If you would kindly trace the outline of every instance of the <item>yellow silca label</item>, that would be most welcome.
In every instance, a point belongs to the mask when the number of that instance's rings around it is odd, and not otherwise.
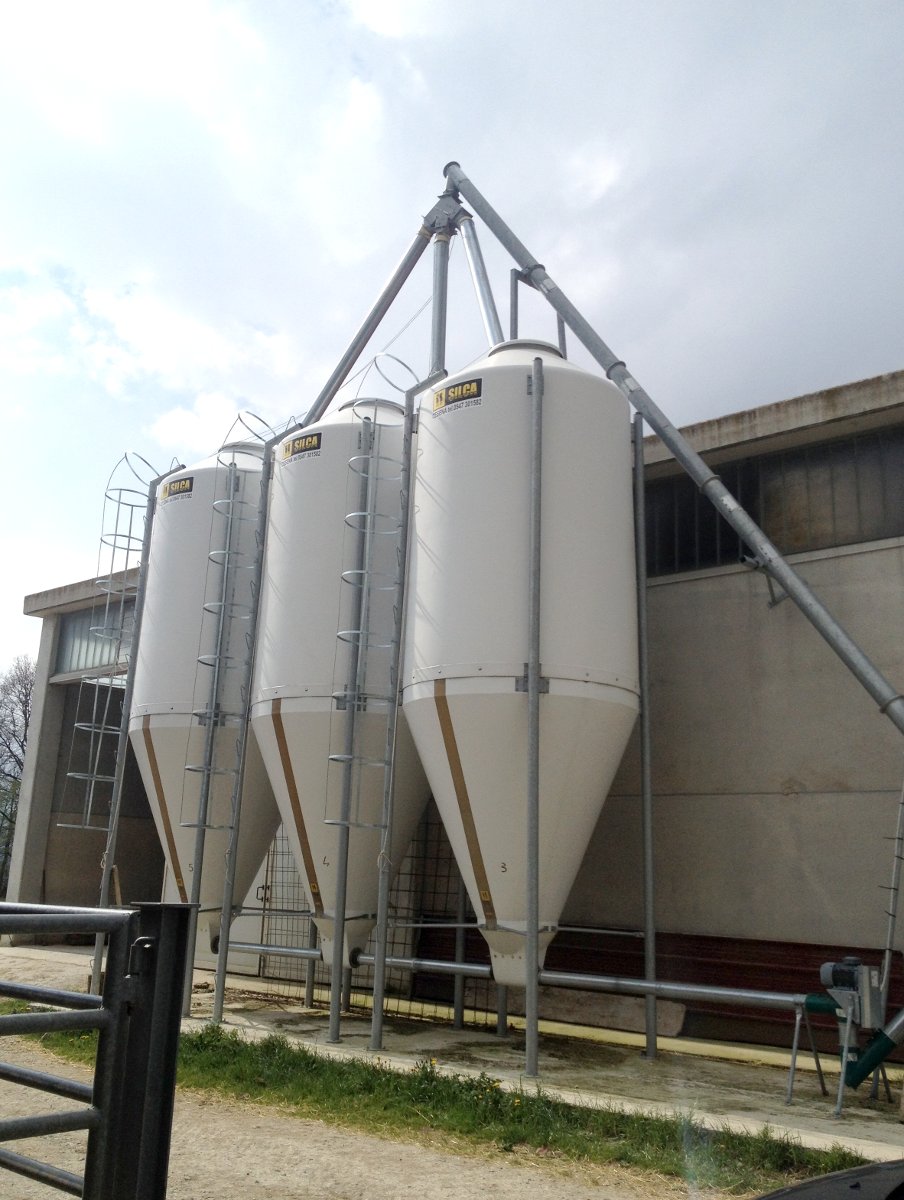
[[[282,446],[281,459],[285,461],[302,455],[320,451],[322,442],[322,432],[302,434],[287,440]]]
[[[455,405],[461,405],[465,407],[480,403],[482,394],[482,378],[474,378],[439,389],[434,393],[433,404],[433,413],[437,414]]]
[[[164,482],[161,492],[161,500],[163,501],[180,496],[190,495],[193,488],[193,477],[185,477],[180,479]]]

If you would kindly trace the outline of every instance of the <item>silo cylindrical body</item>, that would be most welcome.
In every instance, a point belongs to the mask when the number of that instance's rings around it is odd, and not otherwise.
[[[403,673],[403,708],[486,941],[497,982],[523,986],[527,898],[528,701],[526,671],[529,654],[531,421],[531,365],[538,356],[543,366],[540,612],[539,962],[552,937],[639,711],[629,407],[615,386],[563,360],[557,349],[544,343],[515,342],[502,344],[473,366],[448,378],[422,405],[420,412]]]
[[[347,816],[349,839],[343,958],[365,945],[376,918],[382,833],[388,709],[395,693],[390,675],[395,622],[401,505],[402,410],[389,401],[354,401],[284,440],[275,451],[253,689],[252,722],[299,870],[306,880],[326,962],[332,962],[340,834],[349,732],[346,696],[353,653],[358,645],[360,697],[356,704],[350,806]],[[400,867],[429,794],[406,724],[399,719],[395,746],[393,831],[390,854],[393,869]]]
[[[141,633],[135,664],[130,736],[167,862],[166,896],[186,902],[192,898],[195,847],[205,778],[209,778],[199,920],[209,925],[212,947],[219,932],[237,765],[236,745],[241,725],[251,611],[253,573],[263,448],[254,442],[226,445],[217,455],[168,476],[158,485],[146,577]],[[279,813],[253,735],[247,740],[234,897],[241,904],[279,826]],[[207,738],[214,672],[218,678],[213,739]]]

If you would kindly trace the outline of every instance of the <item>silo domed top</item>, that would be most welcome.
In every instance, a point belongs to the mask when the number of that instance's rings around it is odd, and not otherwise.
[[[399,424],[404,418],[404,405],[392,399],[380,397],[359,397],[345,401],[339,407],[337,412],[345,412],[351,409],[358,418],[370,418],[378,424]]]
[[[488,358],[501,351],[508,350],[526,350],[535,349],[554,354],[557,358],[564,358],[560,348],[554,344],[543,340],[531,339],[512,339],[498,344],[488,351]]]

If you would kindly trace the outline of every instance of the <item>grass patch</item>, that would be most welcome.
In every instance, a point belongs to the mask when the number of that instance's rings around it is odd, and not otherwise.
[[[177,1079],[181,1086],[215,1091],[242,1100],[275,1105],[286,1111],[389,1136],[446,1135],[503,1151],[540,1149],[561,1159],[602,1164],[615,1163],[681,1179],[694,1186],[738,1192],[763,1192],[808,1178],[862,1164],[864,1160],[838,1146],[828,1151],[809,1150],[790,1138],[767,1132],[748,1137],[725,1130],[708,1130],[689,1119],[627,1114],[611,1108],[587,1109],[562,1103],[540,1092],[505,1091],[489,1076],[471,1077],[440,1072],[433,1061],[419,1063],[411,1074],[396,1073],[372,1061],[330,1059],[276,1036],[252,1043],[235,1032],[211,1025],[198,1032],[182,1035]],[[67,1058],[91,1062],[95,1038],[89,1034],[48,1034],[41,1038],[43,1045]]]

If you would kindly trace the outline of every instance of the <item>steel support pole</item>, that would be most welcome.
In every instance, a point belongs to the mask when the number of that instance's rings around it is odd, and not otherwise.
[[[886,940],[880,982],[883,1022],[887,1016],[887,1002],[894,955],[897,914],[900,887],[901,865],[904,860],[904,785],[899,797],[896,830],[894,844],[892,867],[887,914]]]
[[[431,342],[431,364],[427,375],[432,376],[445,370],[445,361],[448,297],[448,276],[451,235],[444,230],[436,234],[434,241],[434,261]]]
[[[510,331],[509,336],[511,340],[516,340],[518,336],[519,321],[518,317],[519,307],[519,287],[521,279],[521,274],[518,268],[512,268],[510,274]]]
[[[853,995],[846,998],[846,1014],[843,1027],[842,1042],[841,1066],[835,1106],[832,1114],[835,1119],[840,1118],[843,1106],[844,1093],[848,1064],[850,1059],[851,1039],[853,1030],[854,1002]]]
[[[633,422],[635,555],[636,559],[640,717],[644,925],[644,963],[646,980],[654,980],[656,976],[656,937],[655,914],[651,724],[648,649],[644,455],[643,448],[643,415],[636,413]],[[651,994],[645,997],[646,1058],[654,1059],[657,1052],[657,1012],[656,997]]]
[[[508,986],[501,984],[497,986],[497,1016],[496,1035],[499,1037],[507,1036],[508,1030]]]
[[[505,340],[479,243],[473,219],[469,214],[462,213],[458,221],[458,228],[461,235],[484,327],[490,348]]]
[[[797,1006],[795,1010],[795,1021],[788,1080],[785,1103],[791,1105],[793,1097],[793,1089],[795,1080],[800,1037],[800,1033],[803,1015],[803,1006]]]
[[[419,230],[413,242],[392,275],[304,419],[303,425],[309,425],[319,420],[337,393],[427,247],[433,235],[433,230],[425,223]]]
[[[467,893],[463,878],[459,871],[456,912],[455,947],[455,962],[464,962],[465,954],[465,929],[467,898]],[[453,1004],[453,1029],[461,1031],[464,1027],[464,977],[457,975],[454,979]]]
[[[232,824],[227,853],[216,967],[212,1022],[218,1024],[222,1021],[231,926],[232,926],[236,868],[241,827],[241,810],[247,755],[247,744],[252,698],[252,676],[255,639],[253,635],[257,624],[258,594],[252,595],[249,629],[249,640],[243,685],[244,699],[236,750],[236,771],[231,802]]]
[[[220,684],[228,606],[228,595],[231,582],[231,562],[233,546],[233,516],[231,502],[225,520],[224,549],[211,682],[206,720],[205,740],[195,841],[192,868],[193,872],[190,902],[192,909],[189,920],[185,981],[183,996],[183,1016],[190,1016],[195,952],[196,948],[204,854],[219,712]],[[237,471],[234,461],[227,468],[227,494],[231,501],[234,496]]]
[[[130,661],[122,703],[122,715],[118,739],[111,800],[111,810],[104,854],[99,901],[99,908],[106,908],[109,903],[111,875],[115,860],[129,732],[129,725],[134,685],[134,665],[137,656],[144,606],[150,545],[156,506],[156,489],[166,475],[159,475],[149,485],[137,586],[130,653]],[[100,993],[105,935],[99,933],[96,937],[90,987],[94,994]]]
[[[400,696],[400,664],[406,602],[407,570],[413,483],[412,472],[415,398],[446,375],[441,361],[439,367],[425,379],[406,391],[405,396],[400,492],[400,517],[397,588],[395,605],[396,617],[391,674],[391,689],[395,698],[387,732],[387,752],[394,752]],[[378,894],[370,1049],[382,1049],[391,870],[390,854],[393,816],[393,772],[389,771],[385,781],[383,801],[383,830],[379,863]],[[441,290],[444,308],[447,274],[441,271],[439,280],[434,275],[434,306]],[[434,358],[439,342],[433,338]],[[448,263],[448,240],[445,258]]]
[[[661,439],[677,461],[755,555],[758,565],[783,588],[807,619],[841,659],[899,731],[904,732],[904,699],[833,617],[719,479],[684,438],[556,284],[468,178],[455,161],[445,168],[447,183],[460,192],[520,266],[526,278],[541,293],[605,371],[608,378],[618,386]]]
[[[369,461],[374,445],[374,430],[372,421],[366,420],[362,424],[362,443],[361,459],[364,464],[359,487],[358,512],[359,532],[355,566],[349,575],[355,589],[350,630],[351,641],[345,691],[345,729],[341,802],[338,824],[337,864],[333,929],[333,947],[330,982],[330,1004],[328,1042],[337,1043],[340,1038],[340,1018],[343,984],[345,912],[347,897],[352,791],[357,714],[360,698],[364,605],[372,514],[371,493],[373,464]]]
[[[309,1009],[313,1007],[316,978],[316,967],[321,958],[320,952],[317,947],[318,933],[316,924],[312,916],[309,924],[307,949],[316,951],[318,957],[311,956],[307,964],[305,979],[305,996],[304,1001],[305,1007]]]
[[[243,786],[245,767],[245,745],[239,750],[240,762],[236,777],[238,795],[234,794],[232,805],[232,826],[226,861],[226,872],[218,940],[213,1006],[211,1019],[214,1024],[221,1023],[224,1003],[230,934],[233,916],[236,864],[240,831],[241,803],[241,790]],[[244,731],[248,728],[249,715],[246,713],[242,730],[242,741],[245,741]],[[247,694],[250,702],[250,687]]]
[[[386,960],[389,936],[389,904],[392,870],[392,844],[394,820],[394,775],[397,720],[400,703],[400,655],[403,620],[405,565],[405,549],[407,542],[411,445],[413,423],[406,393],[400,487],[400,517],[397,576],[394,603],[394,623],[389,692],[393,697],[387,723],[384,758],[387,765],[384,771],[380,841],[377,869],[378,876],[377,917],[374,933],[375,949],[375,963],[373,973],[370,1048],[376,1050],[382,1049],[384,1007],[386,983]]]
[[[528,698],[526,828],[526,856],[527,870],[525,972],[525,1075],[536,1078],[538,1072],[538,1053],[539,889],[540,793],[540,669],[542,469],[542,433],[544,381],[542,359],[538,356],[533,359],[531,382],[529,556],[528,601],[529,610],[527,674]]]

